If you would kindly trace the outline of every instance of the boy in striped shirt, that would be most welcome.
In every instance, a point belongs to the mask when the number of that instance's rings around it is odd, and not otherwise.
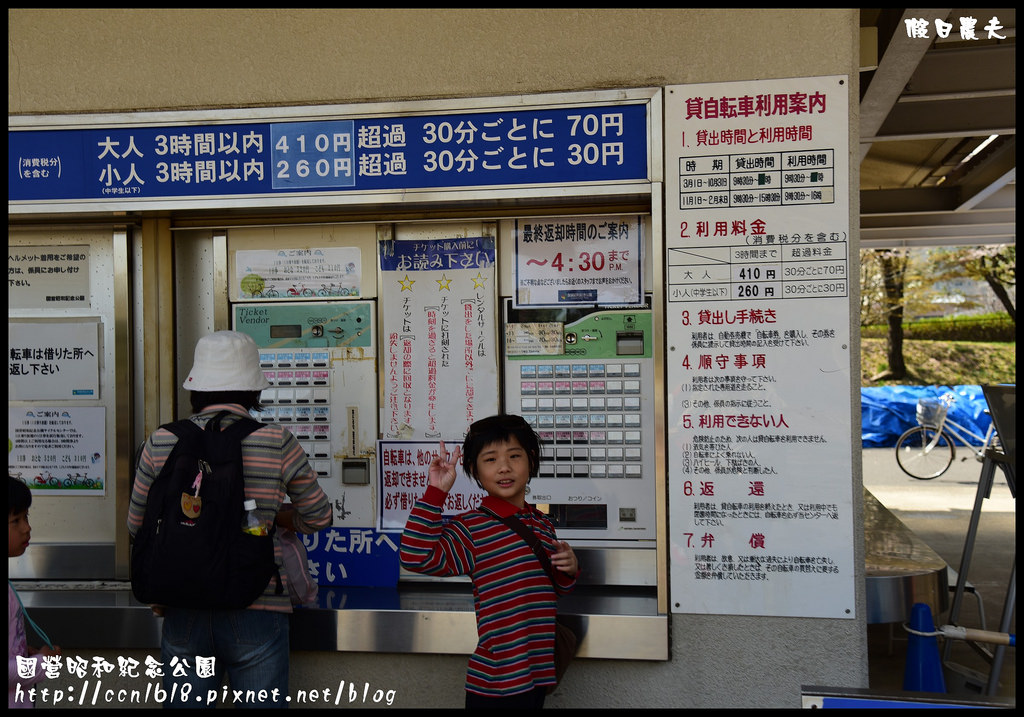
[[[553,656],[557,596],[573,590],[579,565],[569,544],[558,540],[549,518],[525,501],[528,482],[538,471],[540,455],[538,436],[521,416],[498,415],[472,423],[462,446],[449,455],[443,441],[429,468],[427,489],[410,514],[401,541],[401,564],[408,570],[439,576],[468,575],[472,578],[479,644],[469,660],[466,681],[466,708],[542,708],[547,687],[556,683]],[[464,470],[488,493],[478,508],[443,522],[441,510],[456,477],[455,468],[461,456]],[[513,516],[533,531],[548,551],[557,578],[554,585],[526,542],[498,518]]]

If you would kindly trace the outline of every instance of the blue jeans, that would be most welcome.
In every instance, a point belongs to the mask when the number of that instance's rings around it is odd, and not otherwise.
[[[163,686],[167,696],[166,707],[216,707],[226,695],[226,705],[237,708],[287,707],[289,660],[289,614],[259,610],[203,610],[166,607],[162,634]],[[209,660],[197,661],[197,657],[214,659],[212,673],[200,677],[197,671],[209,666]],[[230,689],[226,690],[220,684],[226,672]]]

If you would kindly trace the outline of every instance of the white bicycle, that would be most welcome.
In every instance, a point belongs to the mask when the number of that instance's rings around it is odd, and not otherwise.
[[[998,447],[998,438],[993,422],[983,437],[948,417],[949,407],[956,401],[956,395],[948,392],[938,399],[923,398],[918,400],[916,414],[918,425],[904,432],[897,441],[895,450],[898,464],[903,471],[915,479],[929,480],[944,474],[954,460],[956,453],[954,438],[958,439],[975,457],[980,462],[984,460],[988,447]]]

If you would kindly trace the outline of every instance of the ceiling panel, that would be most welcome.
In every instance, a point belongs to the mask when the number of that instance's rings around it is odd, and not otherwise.
[[[865,62],[861,75],[861,248],[967,245],[1015,243],[1015,10],[1011,8],[978,9],[861,8],[861,25],[872,39],[877,34],[877,62]],[[908,20],[927,20],[928,38],[908,35]],[[963,32],[961,18],[974,18],[975,40]],[[949,24],[948,37],[938,37],[936,22]],[[992,135],[999,135],[975,156],[967,157]],[[993,28],[994,38],[986,28],[995,17],[1001,27]]]

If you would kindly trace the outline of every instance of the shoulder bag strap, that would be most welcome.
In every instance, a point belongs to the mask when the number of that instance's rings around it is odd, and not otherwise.
[[[229,431],[233,431],[240,434],[240,438],[244,438],[250,433],[267,425],[259,422],[249,416],[239,416],[237,420],[224,430],[225,434]],[[212,432],[219,431],[223,419],[228,416],[235,415],[230,411],[226,410],[222,410],[209,419],[206,424],[205,430]]]
[[[557,586],[557,583],[548,553],[535,533],[518,519],[513,516],[501,517],[489,509],[483,508],[483,510],[491,515],[519,535],[531,549],[539,561],[552,583]]]

